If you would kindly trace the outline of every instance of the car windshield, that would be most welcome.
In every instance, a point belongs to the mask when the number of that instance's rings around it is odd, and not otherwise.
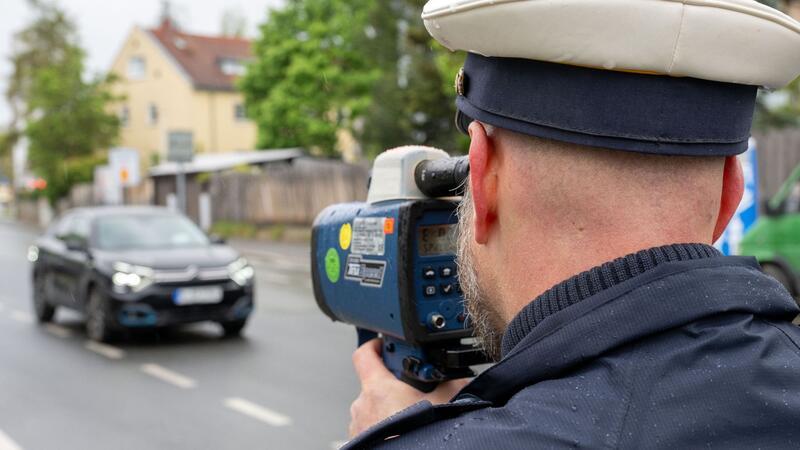
[[[204,246],[209,244],[209,240],[203,232],[189,220],[183,216],[164,214],[125,214],[98,218],[96,225],[96,244],[98,248],[109,250],[171,248]]]

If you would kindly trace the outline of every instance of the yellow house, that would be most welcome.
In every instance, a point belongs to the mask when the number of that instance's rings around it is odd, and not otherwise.
[[[250,42],[240,38],[203,36],[188,34],[178,29],[167,19],[156,29],[133,28],[114,61],[111,72],[117,76],[116,92],[126,98],[117,107],[122,124],[120,145],[139,150],[142,163],[145,167],[166,159],[168,143],[171,135],[191,136],[196,153],[215,153],[250,150],[255,148],[257,133],[256,125],[245,117],[243,96],[235,90],[234,79],[244,73],[244,62],[250,58]]]
[[[789,15],[798,20],[800,20],[800,0],[784,0],[784,9]]]

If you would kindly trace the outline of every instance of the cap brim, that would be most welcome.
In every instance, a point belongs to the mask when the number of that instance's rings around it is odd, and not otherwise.
[[[475,120],[463,113],[461,110],[457,109],[455,119],[455,123],[457,130],[465,135],[469,136],[469,131],[468,131],[470,124]]]

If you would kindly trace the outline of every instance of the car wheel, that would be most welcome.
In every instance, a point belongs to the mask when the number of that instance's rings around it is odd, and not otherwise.
[[[221,322],[220,324],[222,328],[225,337],[236,337],[240,336],[242,331],[246,324],[246,320],[237,320],[239,321]]]
[[[46,323],[51,322],[55,314],[56,308],[48,301],[46,293],[46,283],[42,276],[36,276],[34,279],[33,307],[38,323]]]
[[[92,289],[89,294],[89,299],[87,303],[86,314],[86,331],[89,339],[99,342],[110,342],[113,338],[113,334],[110,325],[110,321],[107,302],[104,296],[96,289]]]

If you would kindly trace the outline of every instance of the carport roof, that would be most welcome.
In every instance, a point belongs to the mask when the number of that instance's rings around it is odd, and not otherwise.
[[[183,172],[189,174],[193,173],[216,172],[227,170],[241,165],[253,165],[292,160],[306,155],[302,148],[292,148],[287,149],[265,150],[245,152],[201,154],[197,154],[192,162],[183,164]],[[151,177],[175,175],[179,169],[179,163],[168,162],[153,167],[148,171]]]

